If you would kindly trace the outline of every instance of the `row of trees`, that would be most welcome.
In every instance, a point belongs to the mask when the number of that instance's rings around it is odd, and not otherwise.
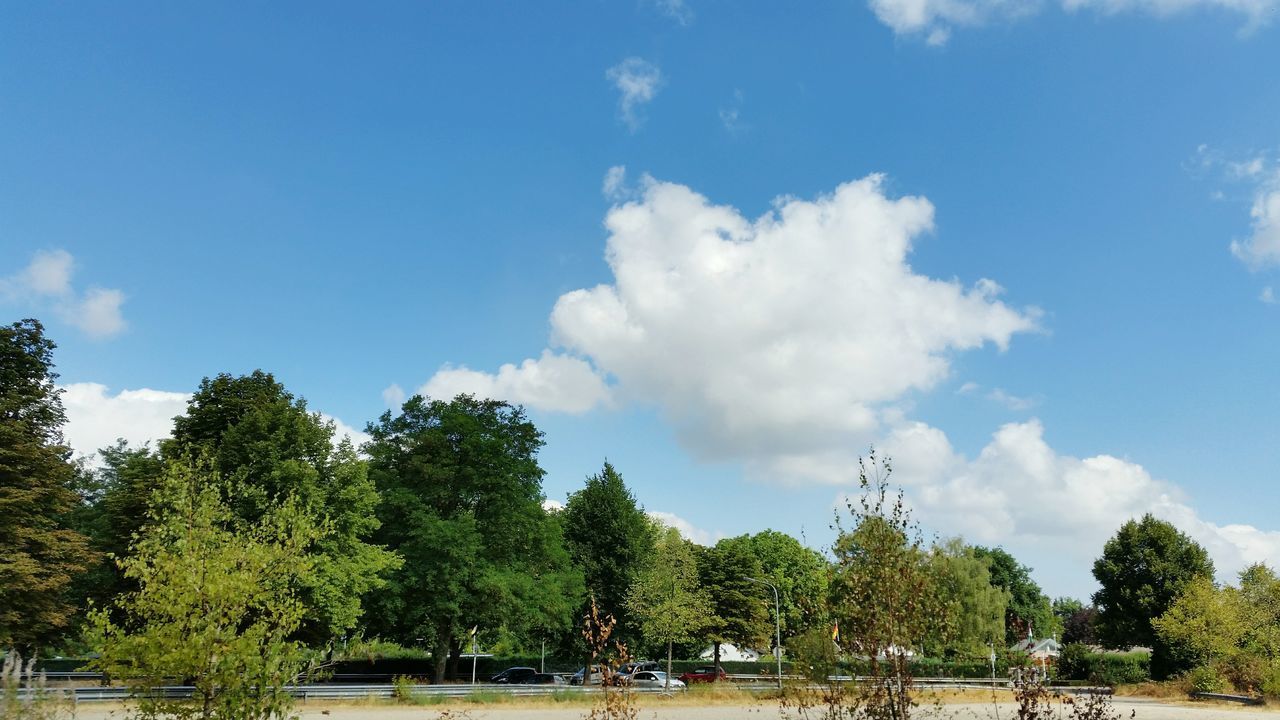
[[[1024,566],[1002,549],[968,546],[958,539],[926,544],[887,491],[888,464],[872,457],[863,474],[864,495],[826,556],[775,530],[726,539],[706,549],[651,521],[614,467],[606,462],[558,511],[545,509],[538,455],[544,437],[517,406],[465,396],[446,401],[415,397],[367,425],[371,440],[358,451],[267,372],[204,379],[165,441],[155,447],[118,444],[100,451],[98,468],[73,463],[59,431],[66,421],[57,394],[50,342],[37,321],[27,320],[0,329],[0,591],[0,643],[31,649],[83,640],[104,652],[101,665],[123,678],[148,663],[176,662],[165,642],[200,637],[210,646],[270,644],[281,662],[246,664],[223,652],[218,668],[193,650],[171,674],[254,677],[261,688],[299,669],[308,652],[364,636],[431,648],[438,681],[458,659],[473,628],[489,643],[517,653],[545,645],[562,655],[584,653],[576,627],[591,600],[617,620],[616,636],[643,654],[688,654],[706,642],[768,648],[772,632],[772,596],[760,580],[778,587],[784,646],[830,653],[835,626],[852,652],[909,648],[933,656],[985,655],[988,646],[1059,633],[1119,646],[1162,642],[1151,619],[1166,613],[1192,579],[1213,576],[1206,554],[1182,535],[1150,518],[1122,527],[1094,568],[1102,589],[1091,608],[1068,598],[1050,603]],[[891,621],[852,609],[900,606],[915,615]]]

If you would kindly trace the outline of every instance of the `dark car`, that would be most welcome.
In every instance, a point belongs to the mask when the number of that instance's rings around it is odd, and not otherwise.
[[[507,669],[492,677],[490,682],[498,684],[523,684],[529,677],[539,674],[536,669],[529,667],[513,667]]]
[[[537,673],[524,680],[521,684],[538,685],[567,685],[566,679],[558,675],[547,673]]]
[[[686,684],[703,683],[707,683],[715,681],[727,681],[728,677],[722,667],[718,670],[713,666],[700,667],[691,672],[687,672],[678,677]]]

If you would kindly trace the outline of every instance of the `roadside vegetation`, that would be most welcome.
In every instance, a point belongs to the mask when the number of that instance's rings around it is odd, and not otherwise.
[[[411,398],[367,424],[370,440],[357,449],[270,373],[216,374],[201,382],[168,438],[153,445],[112,444],[90,462],[74,459],[61,434],[66,419],[55,382],[53,345],[35,319],[0,327],[0,646],[30,659],[69,655],[74,659],[10,662],[5,673],[5,703],[20,703],[17,685],[38,686],[38,668],[99,669],[114,683],[138,689],[179,682],[197,688],[191,701],[142,700],[134,710],[143,718],[289,718],[294,703],[281,686],[341,672],[395,675],[401,702],[437,702],[411,695],[410,684],[469,678],[474,663],[480,680],[512,664],[566,674],[598,664],[606,676],[629,659],[659,659],[673,677],[706,666],[772,678],[778,637],[790,686],[782,701],[798,715],[908,720],[922,699],[915,677],[1008,678],[1028,661],[1013,645],[1031,638],[1061,640],[1061,654],[1038,662],[1041,679],[1116,686],[1156,679],[1192,690],[1280,695],[1280,581],[1267,566],[1251,566],[1234,585],[1217,585],[1207,553],[1172,525],[1149,516],[1125,523],[1101,551],[1093,572],[1102,589],[1090,600],[1046,597],[1028,568],[1003,549],[924,535],[891,479],[891,461],[871,451],[861,465],[861,489],[836,520],[837,540],[821,550],[773,529],[699,546],[650,518],[616,466],[606,461],[558,506],[546,503],[538,456],[545,438],[520,407],[479,397]],[[631,717],[639,699],[623,689],[606,694],[602,717]],[[740,698],[740,692],[716,683],[688,688],[686,699]],[[751,664],[724,661],[727,644],[761,653]],[[548,702],[577,702],[578,694],[555,693]],[[830,678],[857,675],[870,679],[856,685]],[[473,646],[494,657],[471,661]]]

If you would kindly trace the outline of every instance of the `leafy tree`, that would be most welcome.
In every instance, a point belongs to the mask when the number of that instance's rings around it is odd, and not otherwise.
[[[90,618],[102,653],[92,666],[140,691],[139,712],[143,718],[163,717],[244,720],[288,717],[292,699],[283,686],[296,680],[306,665],[302,646],[292,639],[306,612],[299,591],[315,568],[314,557],[305,550],[320,533],[292,495],[266,509],[255,524],[236,519],[223,497],[236,491],[213,473],[172,461],[165,470],[147,515],[148,523],[130,555],[119,563],[126,577],[139,588],[118,598],[116,608],[128,621],[117,625],[106,611],[98,611]],[[191,699],[174,701],[150,697],[144,690],[170,683],[180,677],[196,689]]]
[[[1059,623],[1053,612],[1049,599],[1031,577],[1032,569],[1019,563],[1015,558],[1002,548],[987,548],[979,546],[974,548],[976,555],[987,560],[990,564],[991,584],[1008,592],[1009,600],[1005,621],[1005,642],[1010,645],[1026,638],[1030,632],[1039,637],[1048,637],[1058,633],[1060,629]]]
[[[327,529],[307,548],[316,565],[301,593],[306,611],[301,632],[311,642],[321,642],[340,636],[356,626],[363,612],[362,597],[385,584],[383,576],[399,563],[395,555],[367,541],[379,525],[375,510],[380,498],[353,446],[347,441],[333,447],[334,424],[307,410],[305,401],[294,397],[270,374],[259,370],[239,378],[226,374],[204,379],[190,401],[185,414],[175,418],[173,436],[160,447],[165,460],[187,457],[209,457],[219,474],[238,490],[235,496],[226,498],[237,518],[249,524],[256,523],[284,497],[293,497],[301,510],[308,513]]]
[[[0,328],[0,549],[0,646],[15,645],[26,650],[55,639],[69,626],[77,609],[70,596],[72,579],[93,563],[86,537],[68,526],[68,515],[75,507],[78,499],[73,488],[77,475],[60,431],[66,420],[56,384],[52,356],[55,344],[44,336],[42,324],[29,318]]]
[[[162,478],[164,465],[158,454],[145,445],[133,449],[123,440],[118,440],[116,444],[99,450],[97,455],[102,466],[96,469],[80,468],[80,492],[82,503],[72,515],[75,528],[88,537],[93,548],[99,553],[100,561],[77,578],[75,595],[82,607],[92,604],[97,607],[109,605],[116,595],[135,588],[125,578],[115,559],[125,557],[145,521],[150,497]]]
[[[542,433],[526,418],[522,409],[501,402],[462,395],[448,402],[415,396],[405,403],[399,416],[388,412],[367,428],[373,439],[365,446],[370,458],[370,474],[383,494],[378,539],[401,553],[406,563],[391,576],[389,590],[378,595],[369,626],[375,631],[406,643],[425,637],[431,641],[437,683],[444,679],[447,659],[460,653],[463,633],[473,627],[510,629],[527,632],[532,624],[544,631],[568,632],[574,623],[573,610],[582,598],[582,578],[562,549],[559,528],[542,507],[542,476],[535,454],[543,445]]]
[[[699,584],[697,557],[693,547],[674,528],[665,528],[661,533],[651,562],[640,572],[632,586],[627,601],[627,606],[647,641],[666,645],[668,678],[672,672],[673,647],[677,643],[693,640],[715,623],[710,595]]]
[[[988,562],[978,556],[972,547],[967,546],[959,539],[952,539],[934,547],[929,557],[929,567],[938,597],[945,610],[937,616],[927,639],[926,654],[987,655],[989,644],[1003,641],[1005,630],[1005,614],[1009,598],[1009,592],[991,585]]]
[[[813,628],[829,629],[826,613],[826,604],[830,567],[826,560],[817,552],[804,546],[792,536],[773,530],[766,530],[745,538],[751,553],[761,561],[761,579],[772,583],[779,591],[784,641]]]
[[[1127,521],[1104,546],[1102,556],[1095,561],[1092,572],[1101,587],[1092,597],[1099,610],[1097,625],[1099,637],[1105,646],[1118,648],[1139,645],[1152,647],[1152,673],[1159,680],[1181,669],[1157,636],[1151,621],[1167,612],[1179,595],[1197,578],[1213,579],[1214,565],[1203,548],[1171,524],[1147,514],[1139,521]]]
[[[860,714],[870,720],[907,720],[916,704],[911,693],[911,655],[912,649],[945,611],[930,573],[924,541],[903,500],[901,491],[895,496],[888,495],[888,482],[892,469],[888,459],[881,460],[872,452],[866,461],[859,460],[862,498],[847,505],[854,527],[845,529],[837,516],[838,536],[833,548],[835,566],[831,586],[831,613],[838,626],[842,650],[869,659],[871,681],[858,686],[855,702]]]
[[[757,648],[768,646],[773,627],[770,610],[772,597],[766,603],[761,586],[746,578],[759,578],[763,574],[760,560],[754,553],[748,535],[720,540],[714,547],[702,551],[698,562],[700,582],[710,596],[715,622],[710,628],[715,668],[719,668],[721,644],[728,642],[740,648]]]
[[[572,560],[583,572],[588,592],[593,595],[601,611],[613,615],[617,623],[613,636],[632,640],[638,628],[631,618],[626,600],[631,587],[656,545],[656,531],[618,471],[606,460],[600,473],[588,477],[583,488],[570,495],[561,514],[565,541]]]
[[[1087,606],[1078,599],[1067,597],[1055,598],[1052,604],[1052,610],[1062,629],[1061,642],[1065,645],[1073,644],[1096,645],[1097,639],[1094,627],[1097,611],[1092,605]]]

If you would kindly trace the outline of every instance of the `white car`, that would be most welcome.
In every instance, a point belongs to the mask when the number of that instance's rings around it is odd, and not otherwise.
[[[646,671],[635,672],[629,678],[628,683],[631,687],[664,689],[668,687],[668,675],[662,671]],[[684,682],[672,677],[669,681],[669,689],[674,690],[682,690],[686,687]]]

